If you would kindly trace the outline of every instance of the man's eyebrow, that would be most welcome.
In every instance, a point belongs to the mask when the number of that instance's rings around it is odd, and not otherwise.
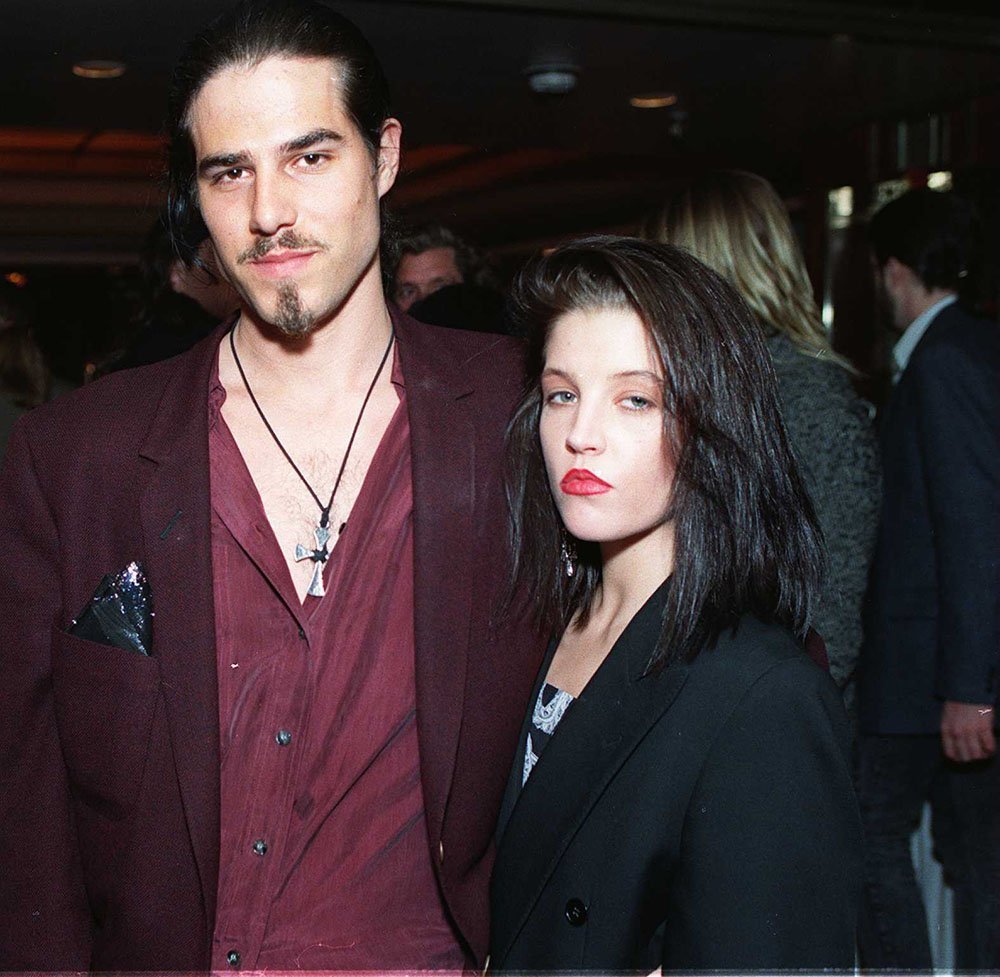
[[[333,130],[323,128],[319,128],[288,141],[279,148],[279,154],[284,155],[302,151],[324,142],[343,142],[343,135]]]
[[[247,166],[251,159],[251,154],[244,150],[231,153],[221,153],[203,158],[198,165],[198,173],[202,176],[214,169]]]
[[[343,142],[344,136],[334,130],[319,128],[292,139],[281,145],[278,150],[281,156],[305,150],[323,142]],[[211,170],[243,166],[248,166],[252,159],[251,155],[246,149],[230,153],[221,153],[203,158],[198,165],[198,175],[204,175]]]

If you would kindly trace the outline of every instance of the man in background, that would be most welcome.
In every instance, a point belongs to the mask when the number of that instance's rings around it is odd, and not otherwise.
[[[210,242],[206,239],[198,250],[198,265],[188,265],[176,255],[164,215],[155,222],[147,235],[140,259],[141,288],[140,301],[134,320],[132,337],[122,355],[108,369],[115,370],[150,364],[184,352],[212,332],[221,321],[236,312],[239,306],[239,298],[227,281],[218,272]]]
[[[398,243],[398,259],[393,273],[394,299],[401,310],[408,311],[412,305],[446,286],[464,283],[489,286],[493,284],[492,276],[481,253],[450,230],[440,225],[428,225],[402,238]]]
[[[1000,776],[995,739],[1000,631],[1000,335],[997,324],[972,316],[961,301],[974,287],[979,258],[977,222],[969,206],[953,194],[914,189],[882,209],[871,221],[870,234],[880,285],[900,337],[893,350],[895,384],[881,423],[884,495],[867,607],[859,684],[859,793],[867,840],[867,907],[862,936],[863,964],[875,968],[932,970],[926,918],[911,863],[910,840],[928,800],[932,807],[935,850],[954,889],[956,969],[991,970],[1000,967]]]

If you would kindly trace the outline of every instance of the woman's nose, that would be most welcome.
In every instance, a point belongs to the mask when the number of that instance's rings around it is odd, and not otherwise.
[[[566,439],[566,446],[573,454],[597,454],[604,450],[605,444],[604,425],[600,412],[593,408],[581,404],[576,411]]]

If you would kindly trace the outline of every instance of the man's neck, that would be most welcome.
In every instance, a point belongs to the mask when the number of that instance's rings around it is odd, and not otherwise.
[[[343,392],[367,387],[373,370],[381,358],[393,329],[387,305],[379,292],[378,301],[363,303],[349,302],[328,321],[318,325],[307,337],[295,338],[286,336],[269,324],[262,322],[244,310],[237,324],[235,339],[243,366],[255,376],[255,391],[259,385],[262,394],[272,390],[284,397],[292,396],[301,402],[320,401]]]
[[[908,329],[920,316],[943,300],[956,295],[953,290],[938,288],[927,289],[922,287],[913,290],[906,308],[908,323]]]
[[[892,363],[893,383],[897,382],[906,368],[911,356],[936,315],[936,310],[943,303],[955,300],[957,294],[949,290],[936,289],[931,292],[924,292],[929,296],[936,296],[933,300],[920,303],[914,307],[920,308],[895,344],[892,351]]]

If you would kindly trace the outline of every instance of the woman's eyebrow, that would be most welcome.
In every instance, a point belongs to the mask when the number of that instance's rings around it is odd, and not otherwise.
[[[616,378],[643,378],[648,379],[658,384],[663,382],[663,377],[655,372],[644,370],[629,370],[627,371],[621,371],[612,375]]]

